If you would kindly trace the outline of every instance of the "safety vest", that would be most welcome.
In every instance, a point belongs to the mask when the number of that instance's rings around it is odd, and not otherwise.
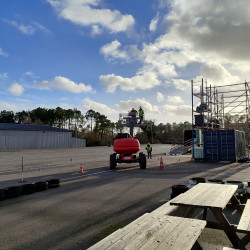
[[[147,144],[146,149],[147,151],[151,152],[152,150],[152,146],[150,145],[148,146]]]
[[[139,109],[139,111],[138,109],[139,116],[143,116],[144,112],[144,111]]]

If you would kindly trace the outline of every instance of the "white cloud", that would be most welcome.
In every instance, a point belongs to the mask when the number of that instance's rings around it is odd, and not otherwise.
[[[107,86],[108,92],[114,92],[119,85],[122,90],[129,90],[142,89],[141,84],[135,81],[136,78],[144,76],[145,72],[152,76],[155,80],[151,86],[145,86],[145,89],[152,88],[161,84],[171,85],[177,89],[184,91],[188,91],[191,87],[190,80],[199,77],[205,77],[211,84],[236,83],[250,78],[250,70],[249,65],[250,53],[246,53],[249,49],[250,31],[250,10],[248,0],[233,1],[235,0],[210,0],[206,1],[206,5],[201,1],[175,0],[171,1],[167,1],[168,7],[168,11],[165,15],[165,23],[159,22],[159,18],[166,5],[161,10],[161,14],[157,13],[149,26],[152,31],[164,24],[167,28],[167,32],[156,39],[153,43],[143,44],[140,51],[136,45],[136,56],[132,55],[127,46],[122,46],[120,42],[116,41],[104,46],[101,51],[108,60],[119,59],[129,63],[133,58],[141,63],[141,68],[136,74],[130,78],[126,78],[112,74],[100,76],[100,81]],[[165,1],[159,1],[161,6]]]
[[[8,73],[4,72],[6,73],[0,73],[0,79],[7,79],[8,77]]]
[[[191,92],[191,81],[186,80],[182,79],[174,79],[172,80],[174,85],[176,88],[177,89],[185,91],[186,90],[190,90]]]
[[[128,54],[124,51],[119,50],[119,48],[121,45],[121,44],[118,40],[114,40],[114,41],[108,44],[105,44],[100,50],[101,53],[104,54],[104,55],[106,59],[111,58],[118,58],[126,60],[128,59]]]
[[[159,13],[157,13],[156,17],[152,19],[149,26],[149,30],[152,32],[154,32],[157,28],[157,27],[159,20]]]
[[[50,33],[50,30],[49,30],[42,25],[38,22],[31,22],[33,23],[29,25],[25,25],[22,23],[18,23],[18,22],[5,19],[3,19],[3,21],[13,26],[23,33],[24,34],[29,35],[33,35],[36,31],[37,28],[46,32],[46,33]]]
[[[180,96],[168,96],[167,99],[168,102],[174,104],[179,104],[184,103],[184,102]]]
[[[91,34],[94,35],[100,35],[103,31],[99,25],[92,25],[92,29]]]
[[[128,112],[133,108],[137,110],[138,110],[140,106],[141,106],[145,113],[158,114],[159,114],[159,111],[157,106],[155,106],[148,102],[143,99],[135,99],[137,100],[133,100],[121,101],[117,104],[116,105],[119,111],[120,110],[122,112]]]
[[[164,95],[162,93],[158,92],[157,93],[157,101],[159,102],[163,102],[164,100]]]
[[[2,48],[0,46],[0,56],[3,56],[8,57],[8,53],[4,52]]]
[[[240,82],[240,78],[237,76],[232,75],[229,71],[224,68],[221,64],[216,63],[213,63],[209,64],[204,64],[201,69],[201,75],[205,77],[208,81],[214,84],[227,84]]]
[[[9,103],[2,101],[0,101],[0,110],[15,111],[13,112],[19,111],[18,107],[19,109],[18,105]]]
[[[33,72],[29,71],[24,73],[23,72],[23,77],[30,77],[28,78],[35,79],[40,78],[40,77],[35,75]]]
[[[72,1],[64,0],[46,0],[57,12],[60,17],[70,21],[78,25],[85,26],[89,26],[95,29],[101,27],[113,33],[120,32],[125,32],[132,28],[135,22],[133,17],[130,15],[123,15],[117,10],[113,10],[101,8],[102,0],[91,0],[93,1],[85,0],[76,0]]]
[[[183,116],[186,119],[188,116],[190,121],[191,120],[192,114],[192,110],[191,106],[185,105],[176,106],[174,105],[164,105],[163,108],[164,113],[177,119],[178,121],[178,118],[182,120]]]
[[[150,89],[161,84],[160,80],[157,77],[156,73],[152,72],[140,72],[135,76],[131,78],[125,78],[121,76],[117,76],[113,74],[107,75],[101,75],[99,79],[102,84],[106,85],[107,89],[107,91],[112,93],[115,92],[116,88],[119,87],[123,90],[125,91],[129,91],[137,89]]]
[[[178,0],[168,1],[171,11],[165,17],[168,27],[168,32],[164,35],[158,38],[154,45],[163,51],[168,50],[177,51],[183,58],[186,63],[195,62],[202,64],[205,63],[218,63],[222,65],[227,64],[228,68],[231,68],[235,65],[241,65],[241,68],[246,68],[250,57],[248,50],[250,35],[250,12],[248,0],[233,1],[235,0],[221,0],[223,1],[207,0],[205,6],[202,1],[198,1]],[[248,70],[248,76],[250,76],[250,70]],[[186,65],[184,63],[182,67]]]
[[[47,33],[51,33],[51,31],[38,22],[32,22],[32,24],[41,30]]]
[[[27,35],[31,35],[35,33],[35,28],[31,25],[25,25],[21,23],[20,24],[15,21],[11,21],[6,19],[4,19],[5,22],[17,28],[18,30]]]
[[[14,95],[19,96],[23,94],[24,90],[23,86],[17,83],[15,83],[11,85],[8,89],[9,92]]]
[[[65,77],[60,76],[56,76],[55,78],[50,81],[35,82],[35,86],[36,86],[42,89],[57,89],[67,91],[74,93],[90,92],[94,93],[95,92],[93,89],[90,85],[85,85],[84,83],[80,83],[78,84]]]
[[[86,98],[83,100],[83,104],[81,108],[82,110],[83,108],[84,112],[85,112],[91,109],[102,114],[107,115],[114,115],[114,114],[118,115],[118,111],[107,106],[107,105],[100,103],[94,101],[89,99],[90,98]]]

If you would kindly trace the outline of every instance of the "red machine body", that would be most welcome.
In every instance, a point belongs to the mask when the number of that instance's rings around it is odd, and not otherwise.
[[[137,153],[140,149],[140,144],[138,140],[137,139],[129,138],[121,138],[123,139],[118,139],[114,141],[113,150],[118,154],[127,155],[131,155]]]

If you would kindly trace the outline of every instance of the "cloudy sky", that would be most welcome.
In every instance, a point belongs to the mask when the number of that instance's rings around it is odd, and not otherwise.
[[[142,106],[147,119],[151,119],[158,123],[191,121],[191,80],[206,79],[210,85],[218,85],[243,82],[250,79],[249,53],[250,35],[250,0],[205,0],[180,0],[41,0],[0,0],[0,110],[11,110],[15,112],[23,110],[31,110],[38,107],[53,108],[60,106],[64,108],[77,108],[84,113],[90,109],[100,112],[113,121],[118,120],[118,114]]]

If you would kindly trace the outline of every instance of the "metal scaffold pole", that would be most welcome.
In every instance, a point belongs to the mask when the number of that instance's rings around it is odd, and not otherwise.
[[[193,107],[194,104],[193,99],[193,80],[191,80],[191,89],[192,103],[192,158],[194,158],[194,116],[193,112],[194,114]]]
[[[248,94],[249,88],[248,84],[245,80],[245,84],[246,100],[246,119],[245,117],[246,123],[246,135],[247,149],[248,159],[249,157],[249,126],[248,121],[249,105]]]

